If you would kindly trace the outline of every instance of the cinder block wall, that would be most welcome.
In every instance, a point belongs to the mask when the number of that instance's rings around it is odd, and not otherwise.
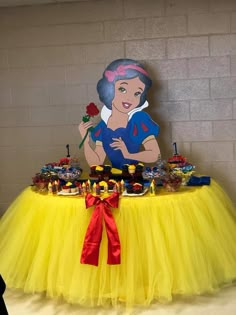
[[[21,190],[31,183],[31,178],[45,162],[57,161],[66,154],[66,144],[70,144],[71,154],[80,158],[82,166],[86,168],[83,158],[83,154],[78,148],[80,138],[77,128],[87,104],[92,101],[100,105],[96,91],[96,85],[106,65],[114,59],[125,57],[134,58],[143,62],[151,74],[154,83],[149,96],[150,106],[149,112],[161,127],[159,142],[164,159],[173,154],[172,143],[177,141],[179,152],[196,165],[197,171],[211,176],[221,183],[231,197],[235,202],[236,170],[236,0],[230,0],[88,0],[62,4],[0,8],[0,178],[0,210],[2,214]]]

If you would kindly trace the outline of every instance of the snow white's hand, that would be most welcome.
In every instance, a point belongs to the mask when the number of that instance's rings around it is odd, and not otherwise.
[[[78,129],[80,133],[82,138],[84,138],[86,134],[88,129],[91,127],[93,127],[93,123],[92,121],[84,122],[83,121],[79,124]]]
[[[124,157],[128,157],[127,156],[129,153],[126,146],[125,142],[121,139],[121,137],[117,138],[112,138],[113,142],[109,145],[115,150],[121,150],[122,153]]]

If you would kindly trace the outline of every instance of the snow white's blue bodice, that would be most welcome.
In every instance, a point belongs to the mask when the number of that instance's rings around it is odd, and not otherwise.
[[[105,122],[101,120],[91,133],[92,140],[96,142],[97,141],[101,141],[105,152],[107,156],[111,162],[112,166],[116,168],[121,169],[124,164],[130,164],[138,162],[138,161],[127,159],[124,158],[122,152],[119,150],[115,150],[109,145],[114,141],[113,138],[117,138],[121,137],[125,143],[127,148],[130,153],[136,153],[140,151],[140,146],[144,140],[149,136],[152,135],[156,137],[159,133],[159,127],[151,118],[147,113],[141,111],[134,114],[129,121],[126,128],[119,128],[115,130],[108,128]]]

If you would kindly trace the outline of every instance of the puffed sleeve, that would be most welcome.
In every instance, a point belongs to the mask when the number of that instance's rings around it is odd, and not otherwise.
[[[104,128],[104,122],[101,120],[94,128],[91,133],[91,137],[94,142],[98,141],[101,142],[102,142],[102,132]]]
[[[153,135],[154,137],[158,136],[160,129],[159,125],[154,122],[151,118],[146,112],[141,111],[136,113],[135,113],[132,117],[129,123],[130,125],[130,129],[129,131],[131,139],[136,143],[140,143],[140,144],[148,137]]]

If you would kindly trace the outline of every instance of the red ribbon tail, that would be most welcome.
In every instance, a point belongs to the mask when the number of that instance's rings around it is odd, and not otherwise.
[[[107,263],[112,265],[119,264],[120,264],[121,261],[120,256],[121,249],[119,236],[115,221],[112,214],[110,207],[104,204],[104,219],[106,227],[107,236],[108,240],[108,254]]]
[[[99,251],[102,235],[102,230],[103,228],[102,223],[103,215],[101,207],[101,205],[97,205],[94,210],[88,227],[87,229],[85,238],[82,251],[80,262],[83,264],[88,264],[96,266],[98,266],[99,255]]]
[[[120,252],[121,252],[121,248],[120,243],[115,244],[111,243],[108,239],[108,253],[107,264],[114,265],[119,264],[121,263]]]
[[[80,261],[83,264],[88,264],[96,266],[98,266],[99,255],[99,251],[100,243],[90,243],[85,241],[84,244]]]

